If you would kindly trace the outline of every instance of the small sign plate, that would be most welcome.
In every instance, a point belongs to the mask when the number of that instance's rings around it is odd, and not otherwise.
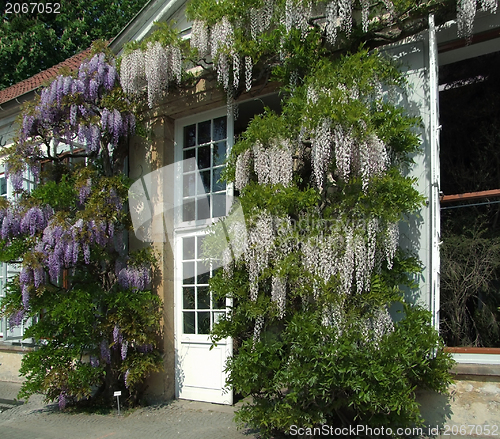
[[[121,391],[115,391],[114,394],[115,398],[117,396],[121,396]]]

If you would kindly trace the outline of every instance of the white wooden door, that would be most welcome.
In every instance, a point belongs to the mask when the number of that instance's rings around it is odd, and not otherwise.
[[[232,138],[231,123],[225,109],[179,120],[176,125],[176,159],[175,194],[176,198],[175,245],[175,258],[176,374],[176,393],[179,398],[225,404],[233,404],[232,390],[225,387],[226,375],[224,371],[226,360],[232,353],[232,339],[226,339],[213,346],[209,334],[214,324],[227,310],[226,299],[216,300],[209,288],[208,282],[217,264],[207,263],[202,252],[202,243],[208,226],[221,217],[226,215],[231,203],[231,189],[219,181],[227,153],[230,149]]]

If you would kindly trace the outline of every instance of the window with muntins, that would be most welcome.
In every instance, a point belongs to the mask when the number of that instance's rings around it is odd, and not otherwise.
[[[188,125],[183,128],[183,168],[182,221],[187,222],[220,217],[226,215],[226,183],[220,181],[227,150],[227,116],[217,117]]]

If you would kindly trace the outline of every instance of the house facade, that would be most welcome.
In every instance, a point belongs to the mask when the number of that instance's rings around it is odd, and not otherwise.
[[[220,314],[226,312],[228,303],[215,303],[207,286],[211,268],[204,267],[200,249],[207,226],[228,213],[234,194],[233,186],[218,182],[226,158],[236,137],[243,132],[253,116],[262,112],[267,107],[279,109],[280,103],[276,84],[265,84],[241,95],[238,100],[239,116],[236,120],[233,113],[227,111],[225,95],[211,82],[200,80],[192,90],[171,93],[147,114],[152,137],[147,141],[137,137],[130,141],[129,177],[145,186],[144,196],[152,200],[153,195],[148,192],[148,179],[161,169],[168,169],[169,184],[156,185],[162,189],[158,199],[182,200],[174,204],[183,206],[179,215],[151,215],[148,226],[165,239],[156,239],[152,244],[160,255],[161,281],[155,287],[164,303],[163,320],[163,334],[164,371],[149,378],[149,396],[159,399],[180,398],[226,404],[233,404],[232,390],[225,388],[224,362],[232,352],[232,340],[220,341],[212,350],[209,332]],[[413,114],[421,117],[422,150],[414,157],[415,165],[410,173],[418,179],[417,189],[429,200],[419,213],[400,226],[400,245],[416,252],[422,262],[423,270],[418,281],[420,288],[410,299],[425,305],[432,313],[435,326],[440,327],[440,257],[441,227],[440,134],[441,130],[439,100],[441,69],[468,60],[472,65],[477,57],[500,53],[500,15],[478,14],[474,26],[474,34],[469,42],[457,38],[456,23],[452,22],[436,27],[430,18],[428,30],[381,50],[400,61],[411,86],[408,96],[401,96],[401,103]],[[464,351],[453,354],[458,362],[457,373],[462,374],[457,383],[458,392],[470,386],[482,396],[475,411],[489,411],[494,404],[500,403],[500,390],[497,381],[500,370],[500,353],[495,350],[468,352]],[[185,0],[153,1],[109,44],[112,50],[119,55],[127,42],[141,40],[151,34],[155,22],[175,20],[177,28],[184,38],[189,38],[191,25],[185,18]],[[20,331],[14,339],[3,321],[0,351],[0,379],[16,380],[15,368],[23,349],[28,349]],[[19,112],[19,102],[31,97],[32,90],[0,103],[0,136],[7,146],[11,140],[15,115]],[[189,158],[196,160],[201,179],[197,178],[192,169],[181,164]],[[130,236],[130,248],[135,249],[148,244],[138,237]],[[430,407],[442,403],[422,394],[422,399]],[[5,279],[9,274],[4,266],[0,279]],[[484,383],[496,390],[486,391]],[[486,421],[499,420],[492,415]],[[431,411],[428,416],[442,416]]]

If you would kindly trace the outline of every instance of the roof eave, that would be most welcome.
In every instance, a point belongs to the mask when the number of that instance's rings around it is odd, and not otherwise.
[[[172,17],[187,0],[168,0],[165,4],[165,0],[150,0],[139,12],[118,34],[111,42],[109,47],[117,55],[121,53],[125,44],[131,41],[140,41],[151,33],[155,22],[167,20]]]

